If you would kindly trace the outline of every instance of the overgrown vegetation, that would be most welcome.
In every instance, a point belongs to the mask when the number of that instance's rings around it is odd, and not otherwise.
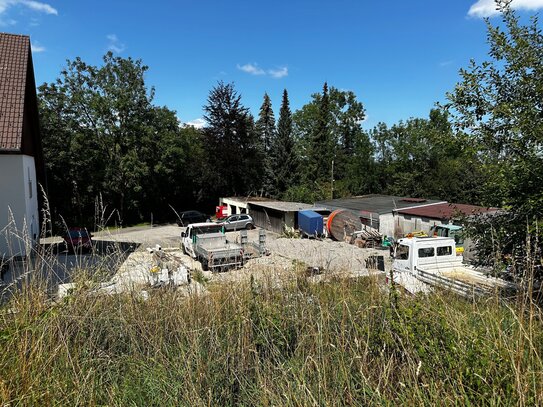
[[[427,297],[390,296],[369,279],[341,280],[316,285],[307,283],[306,277],[301,275],[281,284],[255,281],[213,288],[207,296],[184,298],[174,291],[154,291],[146,302],[135,296],[97,297],[81,293],[60,303],[51,303],[36,291],[28,290],[15,297],[0,313],[0,401],[7,405],[389,405],[541,405],[543,401],[543,327],[540,310],[528,302],[503,302],[495,298],[473,302],[437,294]]]

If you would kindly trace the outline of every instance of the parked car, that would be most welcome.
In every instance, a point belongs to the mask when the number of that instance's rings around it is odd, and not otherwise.
[[[70,252],[77,252],[90,251],[92,248],[92,235],[84,228],[71,228],[63,237],[66,249]]]
[[[182,226],[184,227],[194,223],[199,223],[208,221],[210,219],[207,215],[195,210],[190,210],[188,211],[180,212],[177,221],[178,226]]]
[[[254,222],[251,216],[244,214],[234,214],[236,215],[231,215],[217,223],[222,225],[226,231],[232,231],[244,229],[254,229]]]

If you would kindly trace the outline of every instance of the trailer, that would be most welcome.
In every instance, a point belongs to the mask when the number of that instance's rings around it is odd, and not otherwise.
[[[259,230],[259,244],[248,241],[247,230],[240,231],[241,245],[228,240],[223,228],[220,224],[208,223],[191,224],[181,235],[183,251],[201,263],[204,270],[223,271],[243,266],[244,262],[252,258],[260,257],[269,253],[265,246],[266,234],[264,230]]]
[[[303,236],[317,238],[322,236],[324,231],[323,226],[323,216],[311,210],[303,210],[298,212],[298,228],[302,235]]]
[[[514,284],[488,275],[463,264],[463,258],[457,254],[454,238],[436,237],[418,238],[400,238],[394,252],[394,259],[392,269],[393,281],[402,286],[409,292],[413,293],[422,292],[428,293],[437,287],[448,290],[467,297],[486,295],[497,292],[505,294],[511,294],[516,288]]]
[[[221,271],[241,267],[244,259],[244,251],[241,245],[234,243],[228,242],[225,235],[220,233],[205,234],[196,236],[194,247],[195,258],[200,261],[204,270]]]

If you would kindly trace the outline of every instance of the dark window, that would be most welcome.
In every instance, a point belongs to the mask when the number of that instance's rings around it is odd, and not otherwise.
[[[83,230],[71,230],[73,231],[69,231],[69,236],[71,239],[80,238],[85,238],[90,237],[87,235],[89,235],[87,231]]]
[[[420,248],[418,252],[418,256],[421,258],[433,257],[434,255],[434,248],[432,247],[428,247],[430,248]]]
[[[397,259],[402,260],[408,260],[409,256],[409,246],[401,245],[399,245],[397,249],[396,256]]]
[[[445,256],[452,255],[452,246],[445,246],[443,247],[438,247],[437,250],[437,256]]]
[[[247,220],[248,218],[248,216],[246,215],[242,215],[241,217],[240,215],[240,220]]]
[[[209,226],[207,225],[193,228],[192,231],[192,235],[196,235],[212,233],[217,233],[222,231],[222,226],[220,225],[214,225],[210,224]]]

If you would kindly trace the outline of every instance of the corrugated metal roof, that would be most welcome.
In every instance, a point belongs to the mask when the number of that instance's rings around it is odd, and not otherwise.
[[[445,202],[437,200],[413,198],[385,195],[373,194],[361,196],[322,201],[317,202],[315,205],[328,207],[334,209],[344,209],[371,214],[381,214],[390,213],[398,209],[409,208],[421,206],[433,205]]]
[[[266,202],[258,201],[249,201],[248,203],[253,206],[257,206],[269,209],[285,212],[296,212],[300,210],[309,209],[314,209],[314,206],[309,204],[294,202],[270,201]]]
[[[499,208],[490,208],[473,205],[448,203],[438,204],[429,206],[414,208],[398,210],[398,213],[406,215],[424,217],[428,218],[448,220],[452,218],[456,215],[466,215],[466,216],[491,212],[495,212]]]
[[[22,143],[23,116],[24,110],[25,88],[26,82],[30,41],[28,36],[0,33],[0,151],[21,151]]]
[[[241,203],[245,203],[253,201],[255,202],[266,201],[275,201],[274,199],[263,197],[256,197],[252,196],[244,197],[233,196],[229,197],[223,197],[220,199],[225,200],[236,201]]]

